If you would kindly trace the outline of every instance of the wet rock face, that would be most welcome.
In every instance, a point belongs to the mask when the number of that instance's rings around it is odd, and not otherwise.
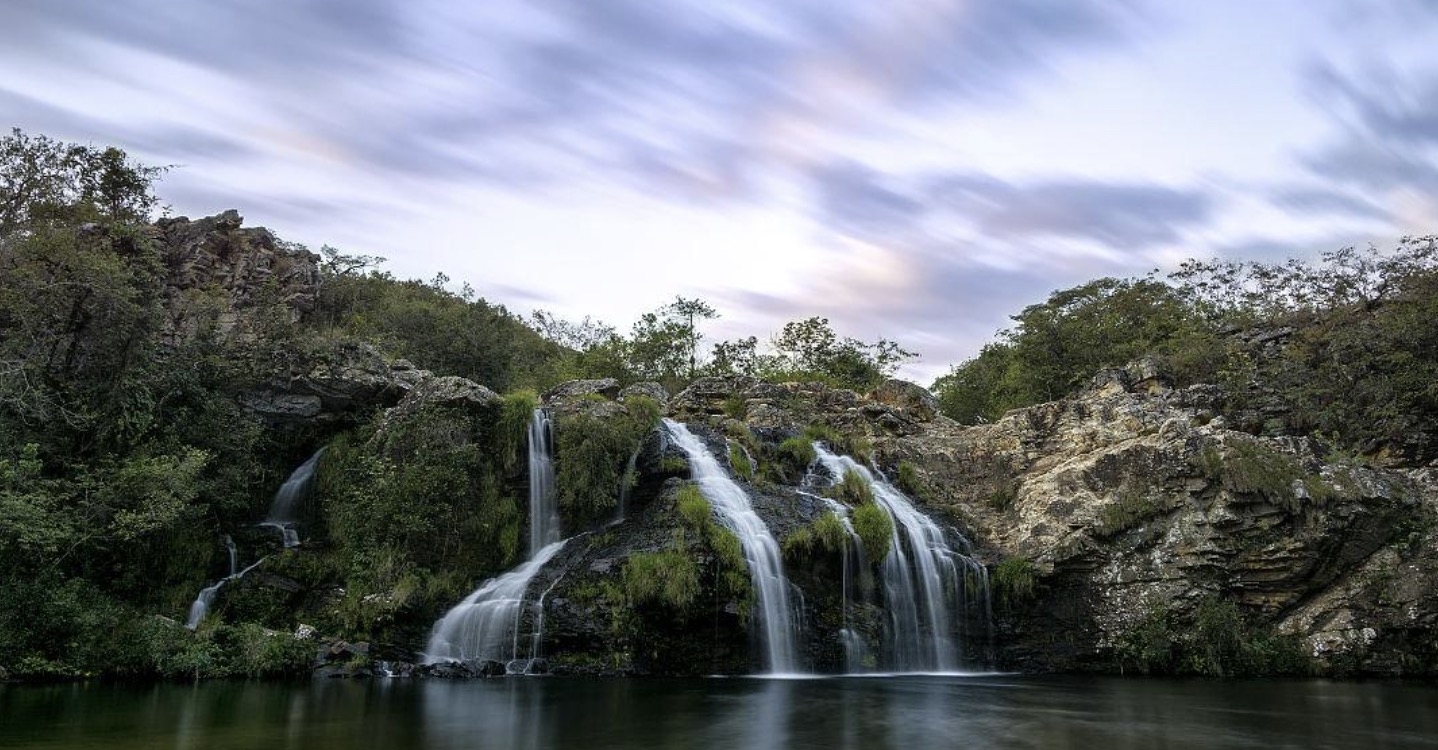
[[[1307,438],[1270,438],[1229,430],[1206,409],[1206,394],[1169,390],[1160,377],[1130,368],[1103,373],[1078,397],[1011,412],[995,423],[960,430],[937,421],[912,435],[877,440],[880,455],[914,463],[940,503],[960,517],[991,561],[1022,557],[1031,562],[1038,578],[1034,593],[1001,609],[999,647],[1005,666],[1033,669],[1117,669],[1120,649],[1159,614],[1186,628],[1206,602],[1232,602],[1252,629],[1294,637],[1321,667],[1385,673],[1432,671],[1438,664],[1433,629],[1435,576],[1433,527],[1435,484],[1425,472],[1386,470],[1325,457]]]

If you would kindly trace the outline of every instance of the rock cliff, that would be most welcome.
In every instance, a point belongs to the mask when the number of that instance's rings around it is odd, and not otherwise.
[[[1433,522],[1438,491],[1433,468],[1390,469],[1328,452],[1307,437],[1261,437],[1227,428],[1212,408],[1217,393],[1209,386],[1172,390],[1150,363],[1129,368],[1101,373],[1087,390],[1071,398],[1015,411],[993,424],[965,428],[935,413],[931,396],[916,386],[891,381],[867,396],[818,384],[769,384],[746,378],[702,379],[670,400],[668,414],[708,430],[717,452],[745,440],[760,466],[747,486],[777,537],[792,533],[821,513],[798,488],[802,475],[779,465],[775,445],[816,424],[904,485],[920,507],[969,540],[992,573],[994,657],[997,667],[1033,670],[1164,669],[1154,658],[1190,658],[1221,648],[1241,649],[1226,638],[1297,648],[1321,672],[1425,675],[1438,669],[1434,622],[1438,612],[1438,541]],[[638,515],[582,546],[553,595],[560,632],[556,646],[574,646],[578,624],[608,615],[574,608],[571,588],[597,592],[630,551],[661,545],[675,522],[672,496],[682,475],[660,470],[664,455],[651,449],[641,471]],[[802,561],[792,564],[791,577],[805,582],[809,622],[831,619],[822,575],[805,577]],[[810,654],[820,668],[837,668],[835,646],[811,632]],[[731,642],[704,651],[714,667],[735,664]],[[1214,670],[1272,671],[1277,661],[1236,666],[1219,660]],[[687,641],[681,628],[665,636],[676,649]],[[1149,652],[1155,639],[1172,641],[1158,657]],[[985,645],[972,638],[967,653],[983,654]],[[737,607],[723,601],[711,619]]]
[[[291,324],[315,307],[320,280],[318,255],[281,242],[265,228],[241,228],[243,218],[233,209],[214,216],[193,220],[183,217],[160,219],[151,230],[161,247],[168,274],[164,292],[168,337],[175,342],[208,332],[244,340],[256,337],[268,317],[277,316]]]

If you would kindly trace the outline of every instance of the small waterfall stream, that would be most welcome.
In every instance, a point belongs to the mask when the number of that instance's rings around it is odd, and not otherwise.
[[[987,612],[987,572],[983,565],[951,547],[943,530],[930,518],[918,510],[902,492],[851,458],[832,453],[820,443],[815,443],[818,461],[837,483],[848,472],[855,472],[869,487],[876,503],[894,522],[889,554],[879,563],[888,622],[885,666],[900,671],[956,671],[960,666],[959,640],[968,597],[966,575],[975,579]]]
[[[255,525],[275,529],[281,534],[284,548],[298,547],[300,543],[297,527],[299,505],[311,488],[318,462],[326,449],[322,447],[292,472],[275,494],[265,519]],[[243,570],[238,570],[238,550],[232,537],[226,534],[223,538],[228,557],[228,576],[201,590],[189,609],[185,627],[191,630],[196,629],[212,607],[216,596],[225,583],[241,578],[266,558],[261,559]]]
[[[528,460],[530,525],[529,546],[531,558],[537,556],[541,550],[560,540],[560,530],[553,458],[553,429],[549,413],[542,408],[534,410],[528,432]]]
[[[529,447],[528,454],[531,557],[525,563],[483,584],[434,624],[423,661],[430,664],[450,660],[464,661],[476,659],[512,662],[520,658],[520,632],[526,592],[532,580],[569,540],[561,540],[552,450],[553,440],[549,413],[536,408],[528,430]],[[530,646],[531,658],[538,653],[543,624],[543,596],[536,602],[535,629]],[[510,671],[523,672],[527,665],[512,665]]]
[[[757,618],[766,651],[768,672],[778,674],[798,672],[794,618],[790,597],[790,584],[784,573],[779,545],[761,518],[755,512],[746,492],[731,479],[702,441],[680,423],[665,418],[664,425],[674,444],[685,453],[689,460],[691,475],[721,523],[738,537],[747,562],[758,605]]]
[[[216,583],[201,590],[189,609],[185,626],[188,630],[195,630],[207,615],[214,603],[215,598],[219,591],[226,583],[240,579],[263,563],[269,557],[263,557],[243,570],[235,571],[236,552],[233,542],[226,536],[226,543],[230,553],[230,574]]]
[[[300,543],[297,527],[299,506],[310,490],[318,463],[325,449],[321,447],[316,453],[293,471],[275,494],[266,518],[257,525],[273,528],[280,532],[285,548],[297,547]]]
[[[637,477],[637,462],[643,447],[643,440],[635,448],[628,459],[624,472],[621,476],[616,513],[612,523],[616,524],[626,520],[627,508],[631,492]]]
[[[564,546],[565,540],[544,547],[528,561],[496,578],[487,581],[442,617],[435,625],[425,651],[425,663],[435,663],[448,660],[462,661],[480,659],[508,662],[519,657],[519,633],[525,593],[532,579]]]

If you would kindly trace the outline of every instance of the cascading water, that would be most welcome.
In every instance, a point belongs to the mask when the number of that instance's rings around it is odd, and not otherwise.
[[[642,440],[631,454],[627,462],[625,470],[620,480],[620,485],[618,493],[618,503],[615,517],[612,523],[616,524],[622,522],[626,516],[629,497],[633,486],[636,480],[638,459],[643,446]]]
[[[565,543],[561,540],[543,548],[528,561],[506,573],[485,583],[442,617],[434,626],[425,654],[426,663],[454,660],[484,659],[507,662],[519,657],[518,642],[524,595],[532,579],[550,559],[562,549]]]
[[[851,609],[857,597],[855,572],[867,570],[867,560],[861,539],[856,532],[845,506],[829,498],[822,498],[839,520],[846,534],[846,543],[841,558],[842,625],[839,636],[845,652],[846,668],[847,673],[856,673],[867,669],[871,662],[870,651],[862,636],[853,629],[851,621]]]
[[[838,520],[845,533],[845,541],[841,556],[841,628],[837,634],[844,649],[846,673],[853,674],[872,668],[874,662],[868,645],[862,635],[855,631],[852,625],[851,611],[860,594],[856,574],[867,576],[868,564],[862,541],[853,526],[849,508],[843,504],[815,492],[821,480],[815,471],[820,463],[816,460],[802,480],[800,494],[823,503]]]
[[[233,539],[230,535],[225,535],[224,541],[228,554],[229,569],[228,576],[234,576],[237,572],[237,565],[238,551]]]
[[[746,493],[731,479],[705,445],[682,424],[665,418],[664,424],[673,444],[685,453],[689,461],[691,476],[723,525],[738,537],[748,565],[751,581],[758,600],[757,620],[766,650],[768,670],[773,673],[792,673],[797,671],[794,618],[790,600],[790,584],[784,573],[778,544],[760,517],[755,512]]]
[[[276,529],[281,533],[284,547],[289,548],[297,547],[300,543],[297,528],[299,504],[309,492],[319,460],[326,449],[321,448],[291,474],[275,494],[266,518],[257,525]]]
[[[544,548],[560,540],[560,531],[553,459],[553,434],[550,416],[545,409],[534,409],[528,432],[528,460],[530,516],[530,554],[532,559]]]
[[[521,622],[524,612],[524,598],[531,581],[569,540],[559,540],[559,525],[552,451],[552,430],[548,413],[537,408],[530,422],[528,458],[531,556],[528,561],[498,577],[488,580],[435,623],[425,653],[426,663],[454,660],[463,661],[477,659],[509,662],[518,658]],[[543,620],[542,614],[536,614],[531,653],[537,653]]]
[[[195,630],[203,620],[213,606],[214,600],[219,591],[226,583],[240,579],[264,562],[268,558],[262,558],[243,570],[235,572],[235,556],[236,552],[232,540],[227,536],[226,541],[230,554],[231,574],[212,585],[202,589],[189,609],[185,626],[188,630]]]
[[[819,443],[814,444],[819,461],[837,483],[849,472],[855,472],[869,487],[877,505],[886,512],[894,524],[889,552],[880,565],[888,621],[887,655],[890,667],[899,671],[954,671],[960,667],[958,641],[966,604],[966,582],[960,574],[960,566],[978,581],[979,594],[987,599],[987,574],[984,566],[952,548],[940,526],[915,508],[904,494],[849,457],[835,455]]]

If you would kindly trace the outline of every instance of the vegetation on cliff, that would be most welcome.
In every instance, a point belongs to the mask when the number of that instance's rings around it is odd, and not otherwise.
[[[953,368],[933,385],[945,414],[967,425],[996,419],[1007,410],[1057,399],[1074,391],[1102,368],[1120,367],[1142,356],[1157,356],[1178,386],[1201,382],[1223,385],[1223,413],[1243,429],[1268,434],[1311,434],[1358,454],[1379,454],[1414,466],[1438,458],[1438,397],[1430,386],[1438,373],[1438,271],[1438,238],[1404,238],[1394,251],[1344,249],[1324,254],[1318,263],[1188,262],[1166,279],[1102,279],[1052,294],[1044,303],[1029,306],[1013,317],[1015,324],[976,357]]]

